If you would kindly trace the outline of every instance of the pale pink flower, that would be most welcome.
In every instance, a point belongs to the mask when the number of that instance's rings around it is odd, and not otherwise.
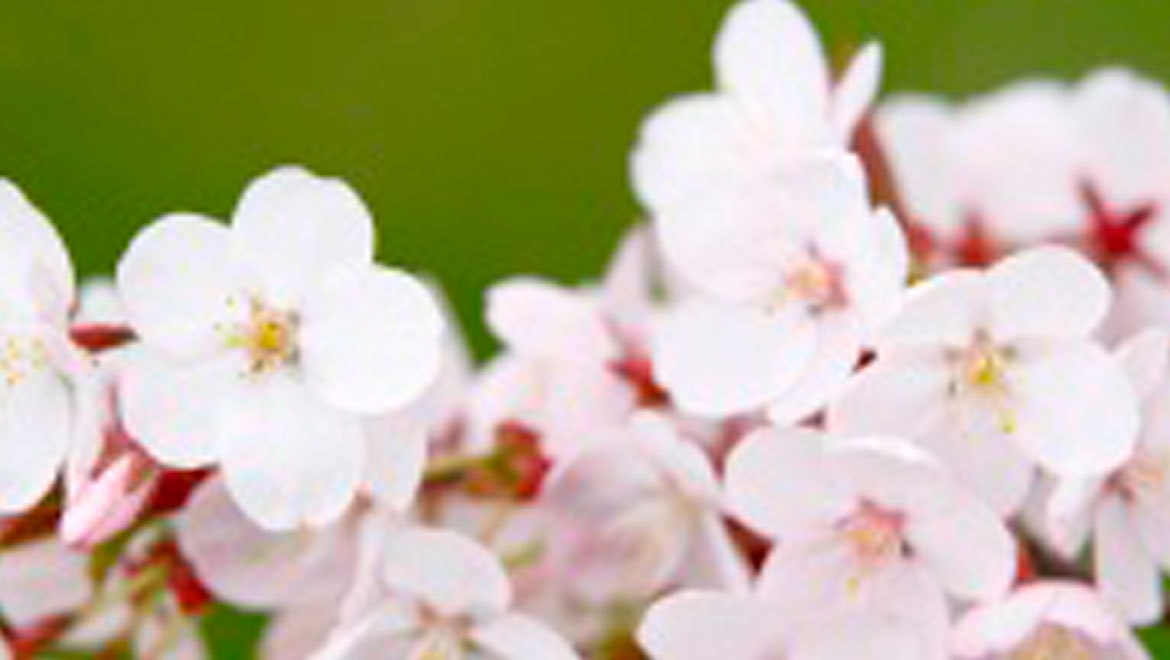
[[[96,592],[89,574],[89,557],[66,546],[55,537],[43,538],[0,550],[0,613],[9,624],[18,630],[44,622],[48,619],[71,614],[86,605]]]
[[[1116,353],[1142,399],[1143,425],[1135,451],[1123,464],[1107,475],[1090,478],[1067,478],[1059,480],[1047,505],[1057,547],[1069,556],[1075,556],[1088,538],[1092,538],[1096,582],[1103,595],[1115,602],[1125,616],[1135,624],[1151,624],[1160,617],[1164,609],[1161,573],[1170,563],[1170,396],[1169,364],[1170,338],[1163,330],[1149,330],[1124,343]]]
[[[1122,463],[1132,452],[1138,429],[1138,405],[1133,388],[1114,359],[1091,338],[1110,305],[1110,289],[1100,272],[1087,261],[1065,248],[1036,248],[1005,259],[987,271],[956,270],[930,278],[913,288],[899,314],[886,326],[876,346],[877,360],[860,371],[829,412],[830,428],[849,433],[892,433],[914,440],[940,458],[1001,514],[1017,510],[1029,491],[1036,465],[1065,476],[1103,475]]]
[[[853,613],[889,624],[874,629],[899,630],[913,639],[907,642],[918,649],[940,649],[948,624],[948,596],[964,600],[982,600],[1004,594],[1014,578],[1016,559],[1014,539],[992,510],[959,485],[942,466],[907,442],[884,438],[832,439],[801,429],[765,429],[752,434],[729,455],[726,477],[727,501],[732,512],[757,531],[778,541],[764,565],[757,588],[760,595],[797,618],[796,625]]]
[[[329,641],[314,657],[322,659],[375,657],[458,658],[473,654],[504,660],[558,660],[578,657],[567,643],[534,619],[509,612],[513,592],[502,566],[487,549],[468,538],[452,532],[422,529],[406,529],[396,531],[386,543],[376,576],[379,589],[371,591],[366,602],[336,628]]]
[[[766,408],[774,421],[796,421],[818,410],[839,390],[859,359],[863,347],[896,307],[903,291],[908,267],[906,242],[892,214],[870,208],[863,175],[854,158],[809,165],[781,182],[762,178],[735,194],[696,200],[672,222],[658,222],[666,255],[690,278],[699,294],[679,303],[658,325],[654,341],[654,372],[682,411],[705,416],[720,416]]]
[[[443,321],[432,296],[416,278],[373,263],[373,224],[365,205],[345,183],[285,167],[255,180],[242,195],[230,228],[201,216],[182,213],[161,218],[137,235],[118,266],[118,287],[132,326],[144,344],[127,366],[121,392],[127,428],[160,463],[181,468],[219,465],[237,502],[259,524],[276,531],[334,519],[347,508],[363,477],[367,444],[364,420],[410,404],[430,386],[439,370]]]
[[[706,586],[745,590],[748,584],[748,572],[722,520],[719,483],[709,459],[700,447],[679,434],[671,422],[661,415],[647,412],[635,416],[627,425],[597,433],[583,449],[558,464],[551,475],[541,498],[559,515],[581,526],[586,533],[570,555],[571,572],[561,577],[574,583],[571,588],[594,601],[647,596],[669,586]]]
[[[968,612],[957,624],[952,636],[951,650],[955,660],[1011,660],[1019,658],[1031,658],[1115,660],[1143,660],[1150,657],[1126,625],[1099,595],[1088,587],[1074,582],[1035,582],[1019,588],[1003,599],[981,605]]]

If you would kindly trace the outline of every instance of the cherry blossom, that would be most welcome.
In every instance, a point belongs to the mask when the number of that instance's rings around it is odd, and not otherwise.
[[[363,657],[369,654],[384,656],[460,658],[477,656],[507,660],[577,658],[568,644],[533,619],[508,611],[513,594],[506,573],[489,551],[468,538],[450,531],[411,529],[398,531],[386,545],[378,576],[382,590],[361,608],[361,614],[340,624],[327,644],[314,657],[321,659]]]
[[[958,623],[952,637],[952,653],[957,660],[1008,660],[1016,658],[1099,658],[1103,660],[1142,660],[1149,657],[1130,630],[1101,597],[1090,588],[1075,583],[1057,582],[1037,582],[1020,588],[1003,599],[981,605],[968,612]]]
[[[1029,491],[1035,464],[1062,476],[1102,475],[1119,466],[1131,453],[1139,430],[1136,393],[1117,363],[1091,337],[1110,305],[1109,284],[1090,263],[1065,248],[1036,248],[1005,259],[987,271],[955,270],[931,278],[914,287],[900,313],[886,326],[877,344],[877,360],[858,374],[829,412],[830,426],[838,431],[895,433],[913,439],[939,457],[1001,513],[1016,511]]]
[[[697,203],[704,205],[709,196],[736,192],[723,187],[747,179],[773,178],[809,159],[839,153],[846,146],[856,125],[877,91],[882,55],[875,43],[865,46],[834,85],[829,65],[812,25],[796,4],[787,0],[743,0],[731,8],[715,42],[713,53],[718,92],[691,94],[666,104],[646,121],[632,159],[633,188],[659,223],[694,222],[693,213],[680,213]],[[716,215],[705,215],[707,221],[717,221]]]
[[[722,521],[719,484],[707,457],[698,446],[681,437],[669,420],[653,413],[642,413],[620,428],[600,433],[586,447],[558,465],[546,486],[545,501],[559,513],[588,529],[586,542],[577,547],[572,564],[580,590],[598,599],[650,595],[667,586],[689,585],[747,589],[747,572]]]
[[[870,209],[862,173],[854,160],[847,158],[806,168],[783,183],[759,180],[739,196],[711,198],[711,203],[733,205],[709,216],[719,223],[700,220],[659,225],[666,252],[684,272],[689,271],[703,294],[679,303],[657,326],[654,351],[655,374],[684,411],[708,417],[747,412],[766,406],[775,422],[795,421],[818,410],[842,387],[866,344],[899,303],[908,269],[905,240],[895,220],[887,211]],[[697,201],[691,208],[701,215],[703,203]]]
[[[373,264],[373,225],[365,206],[345,184],[293,168],[281,168],[251,183],[240,200],[230,228],[201,216],[186,213],[166,216],[140,232],[119,264],[117,282],[128,317],[145,346],[126,367],[122,393],[126,427],[161,463],[180,468],[220,465],[229,489],[248,515],[273,531],[333,520],[347,507],[363,475],[366,445],[363,420],[409,404],[433,382],[439,369],[442,319],[430,293],[410,275]]]
[[[884,438],[827,439],[812,431],[797,429],[765,429],[751,434],[728,458],[726,485],[729,508],[747,524],[778,543],[769,556],[759,577],[758,591],[785,612],[795,613],[799,625],[813,619],[858,613],[888,625],[869,626],[875,631],[901,630],[914,640],[906,642],[929,658],[942,646],[949,620],[947,596],[976,601],[1000,596],[1009,588],[1015,572],[1015,544],[1010,533],[987,506],[955,482],[948,472],[925,454],[904,441]],[[865,647],[864,640],[854,640],[857,647]]]
[[[1164,610],[1160,569],[1170,564],[1170,528],[1166,525],[1170,517],[1170,420],[1166,413],[1170,398],[1170,363],[1170,337],[1162,330],[1149,330],[1128,341],[1118,349],[1118,356],[1140,395],[1144,414],[1143,425],[1135,452],[1120,466],[1107,475],[1088,478],[1065,478],[1058,482],[1050,498],[1048,509],[1057,546],[1067,555],[1074,556],[1091,534],[1097,583],[1102,593],[1116,603],[1124,614],[1135,624],[1153,624]]]

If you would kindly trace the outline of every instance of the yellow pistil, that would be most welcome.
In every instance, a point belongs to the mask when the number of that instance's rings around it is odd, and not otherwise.
[[[978,333],[969,347],[956,356],[958,373],[956,377],[955,392],[958,396],[975,396],[992,406],[998,417],[998,424],[1003,433],[1014,433],[1017,428],[1017,421],[1010,404],[1008,369],[1011,359],[1011,352],[1007,349],[996,346],[985,333]]]
[[[270,308],[256,297],[249,300],[248,317],[228,330],[225,343],[230,347],[243,349],[247,355],[250,373],[255,376],[268,373],[293,361],[296,356],[296,318],[293,313]]]
[[[906,549],[904,535],[904,518],[900,513],[886,509],[870,502],[862,502],[854,513],[842,521],[838,527],[842,539],[851,550],[857,567],[857,573],[847,578],[847,588],[851,595],[857,595],[866,576],[886,566],[903,556]]]
[[[8,336],[0,349],[0,379],[11,388],[18,385],[33,373],[46,367],[48,363],[47,352],[43,341],[37,337]]]
[[[1061,627],[1046,625],[1040,628],[1023,643],[1009,654],[1009,660],[1092,660],[1098,656],[1098,646],[1084,637]]]

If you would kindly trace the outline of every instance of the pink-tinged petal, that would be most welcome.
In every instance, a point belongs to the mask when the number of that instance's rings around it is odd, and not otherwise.
[[[568,642],[550,628],[530,617],[517,614],[506,614],[473,629],[469,636],[476,645],[501,660],[528,660],[538,658],[542,660],[572,660],[578,657]]]
[[[799,422],[820,410],[843,390],[861,354],[862,330],[858,324],[858,320],[846,314],[823,316],[817,328],[816,347],[803,373],[792,386],[767,408],[768,417],[775,424],[790,424]]]
[[[514,278],[492,286],[487,296],[487,322],[492,331],[513,351],[536,358],[564,361],[604,361],[616,357],[619,349],[609,331],[594,299],[580,292],[575,292],[535,278]]]
[[[939,233],[939,238],[950,239],[959,228],[962,210],[957,187],[954,151],[947,148],[955,132],[954,111],[939,98],[923,95],[911,94],[898,96],[885,100],[875,112],[875,128],[894,177],[901,200],[911,213],[911,220]]]
[[[127,354],[120,381],[120,402],[123,421],[128,431],[152,457],[167,466],[185,469],[206,466],[217,458],[216,439],[219,432],[218,415],[222,402],[234,397],[238,389],[244,386],[242,373],[244,365],[228,357],[193,364],[177,363],[145,346]]]
[[[727,508],[739,519],[764,535],[774,538],[829,524],[854,504],[852,489],[835,481],[823,455],[825,439],[817,433],[803,429],[762,429],[747,436],[732,452],[728,458],[725,475]]]
[[[285,609],[273,616],[265,629],[260,644],[260,656],[274,660],[298,660],[310,657],[316,649],[321,648],[327,639],[334,624],[335,610],[329,605],[319,605],[293,609]]]
[[[883,52],[881,46],[873,41],[865,45],[853,58],[834,89],[832,95],[831,119],[840,144],[848,144],[856,127],[875,99],[880,83],[883,59]]]
[[[271,374],[268,380],[239,388],[232,399],[222,402],[220,425],[216,446],[227,487],[242,510],[260,526],[270,531],[283,531],[306,525],[321,525],[337,519],[350,504],[360,484],[366,447],[366,437],[359,418],[327,406],[301,384],[278,374]]]
[[[453,532],[415,528],[398,530],[386,544],[382,568],[382,580],[391,591],[419,598],[440,614],[453,616],[471,614],[486,616],[504,612],[509,606],[512,596],[508,578],[498,560],[483,546],[468,537]]]
[[[1051,350],[1043,350],[1020,360],[1013,368],[1013,385],[1018,397],[1013,409],[1017,418],[1013,437],[1025,453],[1042,466],[1059,475],[1086,476],[1105,473],[1119,466],[1133,454],[1140,425],[1138,401],[1132,385],[1116,361],[1098,345],[1085,342],[1071,341]]]
[[[365,463],[365,482],[374,498],[395,510],[406,511],[413,501],[422,481],[428,452],[429,428],[427,424],[406,415],[399,414],[386,416],[365,422],[368,439]]]
[[[239,298],[230,246],[230,232],[226,227],[210,219],[190,214],[173,214],[158,219],[137,234],[119,262],[117,270],[117,287],[129,322],[139,337],[152,346],[176,357],[202,356],[223,347],[224,339],[217,325],[230,321],[235,307],[246,305],[247,301]]]
[[[731,100],[714,94],[693,94],[672,100],[654,112],[643,124],[638,143],[631,157],[630,167],[633,189],[642,203],[659,215],[681,208],[696,197],[697,188],[716,180],[748,178],[767,156],[759,146],[753,146],[752,134],[742,115]]]
[[[403,272],[381,267],[363,267],[351,269],[335,268],[319,287],[307,293],[301,313],[298,335],[299,360],[307,383],[331,404],[344,410],[371,415],[381,414],[403,406],[418,398],[437,378],[442,356],[443,319],[431,293],[419,281]]]
[[[358,620],[340,625],[333,630],[324,644],[309,657],[313,660],[352,660],[358,658],[414,658],[417,637],[423,632],[422,622],[418,620],[415,613],[403,603],[385,602]]]
[[[336,604],[352,579],[356,548],[340,529],[302,530],[278,534],[267,532],[247,517],[233,501],[220,478],[203,483],[177,519],[178,539],[184,557],[191,562],[198,577],[219,597],[238,606],[266,609],[310,606],[323,603]]]
[[[851,304],[864,322],[867,342],[872,342],[878,338],[882,329],[899,310],[905,297],[910,265],[909,247],[905,234],[897,218],[887,208],[880,208],[873,212],[863,214],[865,230],[862,244],[857,246],[845,274]]]
[[[785,650],[786,622],[761,600],[750,596],[729,594],[711,591],[683,591],[659,600],[645,614],[637,630],[637,642],[650,657],[665,660],[708,660],[721,657],[751,660],[783,656]]]
[[[890,434],[910,438],[918,438],[941,424],[947,412],[947,397],[951,374],[940,351],[892,351],[883,354],[874,362],[857,372],[830,406],[828,413],[828,427],[835,432],[846,434]]]
[[[1162,85],[1125,69],[1110,68],[1097,71],[1085,78],[1074,92],[1074,110],[1084,150],[1081,163],[1084,173],[1111,204],[1124,209],[1151,202],[1154,195],[1164,194],[1165,182],[1170,176],[1170,151],[1162,146],[1170,140],[1170,99]]]
[[[785,0],[746,0],[731,8],[720,30],[714,49],[715,67],[719,85],[750,113],[754,120],[775,133],[780,145],[816,144],[827,138],[829,90],[828,64],[814,29],[808,19],[796,4]]]
[[[1152,495],[1148,500],[1140,503],[1133,508],[1131,521],[1140,535],[1147,549],[1166,571],[1170,571],[1170,485],[1164,482]]]
[[[61,540],[71,546],[84,549],[90,549],[108,540],[131,525],[147,502],[150,495],[154,492],[152,479],[145,476],[145,460],[138,456],[125,454],[69,495],[67,505],[60,519],[58,530]]]
[[[1001,412],[993,406],[978,405],[953,413],[917,438],[917,443],[954,472],[958,479],[1000,514],[1006,516],[1017,512],[1024,503],[1034,481],[1035,471],[1031,460],[1004,431]]]
[[[357,194],[341,179],[319,177],[299,167],[280,167],[254,180],[244,192],[233,214],[231,238],[234,258],[263,288],[265,296],[283,306],[294,306],[303,291],[336,267],[362,267],[371,263],[374,255],[374,227],[369,211]]]
[[[731,306],[694,302],[674,310],[658,327],[653,349],[656,378],[670,393],[680,408],[695,415],[716,416],[749,411],[762,406],[786,391],[805,370],[815,350],[816,333],[814,323],[799,310],[768,314]]]
[[[1004,259],[987,273],[991,333],[998,341],[1005,341],[1049,337],[1082,337],[1091,334],[1103,321],[1111,303],[1112,294],[1105,276],[1088,260],[1069,249],[1051,246],[1032,249]]]
[[[942,652],[933,639],[945,633],[945,621],[938,626],[939,631],[927,631],[906,621],[870,612],[850,612],[809,624],[795,636],[791,657],[801,660],[834,660],[846,658],[850,660],[942,660]]]
[[[1007,592],[1016,575],[1017,553],[1015,539],[993,510],[954,483],[939,482],[933,493],[925,496],[934,498],[929,504],[932,514],[915,516],[908,524],[907,536],[914,549],[916,561],[922,561],[949,593],[964,599],[983,600],[1001,596]]]
[[[1095,505],[1105,492],[1106,480],[1099,478],[1064,478],[1057,480],[1047,500],[1044,512],[1044,536],[1057,552],[1073,560],[1081,551],[1091,530]]]
[[[0,252],[5,263],[0,267],[4,272],[14,274],[24,286],[30,287],[34,309],[30,310],[52,324],[63,324],[76,298],[74,272],[65,244],[52,224],[24,195],[10,180],[0,179]],[[28,301],[18,303],[22,308]],[[7,299],[5,303],[18,302]]]
[[[984,320],[983,309],[987,295],[987,287],[983,275],[975,271],[953,270],[924,280],[910,289],[901,309],[882,330],[877,346],[879,355],[890,348],[913,346],[944,346],[958,348],[965,348]]]
[[[8,623],[19,629],[42,622],[46,618],[70,613],[84,606],[94,596],[88,570],[88,555],[71,551],[53,537],[5,549],[0,555],[0,612]]]
[[[719,515],[704,515],[697,523],[694,540],[688,556],[683,559],[683,584],[720,589],[733,593],[747,593],[751,586],[751,570],[742,552],[731,537],[728,526]]]
[[[1115,355],[1123,370],[1129,378],[1137,395],[1143,401],[1154,393],[1159,384],[1165,380],[1170,363],[1170,333],[1160,328],[1148,328],[1130,337],[1116,349]]]
[[[73,410],[69,384],[56,372],[34,366],[32,371],[0,387],[0,402],[4,407],[4,413],[0,418],[0,512],[19,512],[31,507],[47,493],[64,465],[67,452],[74,441]]]
[[[1155,623],[1163,613],[1162,588],[1158,564],[1149,554],[1131,522],[1127,508],[1120,499],[1110,498],[1102,502],[1096,513],[1094,535],[1094,571],[1097,585],[1103,595],[1114,603],[1133,625],[1147,625]]]

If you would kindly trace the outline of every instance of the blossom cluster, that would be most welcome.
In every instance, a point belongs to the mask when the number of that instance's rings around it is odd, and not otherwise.
[[[260,651],[272,658],[791,660],[1130,659],[1148,658],[1134,631],[1165,616],[1162,572],[1170,568],[1170,96],[1158,83],[1121,69],[1098,70],[1076,84],[1033,79],[959,105],[923,95],[894,96],[875,106],[883,58],[877,44],[863,46],[842,71],[833,71],[807,18],[790,0],[740,0],[729,12],[714,44],[715,89],[671,100],[647,117],[631,156],[631,181],[648,221],[629,230],[601,278],[579,287],[518,275],[487,291],[485,320],[503,349],[477,370],[435,281],[377,263],[372,215],[348,184],[294,167],[278,168],[248,184],[228,223],[185,212],[160,217],[135,236],[110,278],[77,283],[65,245],[50,222],[9,182],[0,189],[0,658],[61,650],[185,659],[208,656],[198,618],[217,602],[269,616]]]

